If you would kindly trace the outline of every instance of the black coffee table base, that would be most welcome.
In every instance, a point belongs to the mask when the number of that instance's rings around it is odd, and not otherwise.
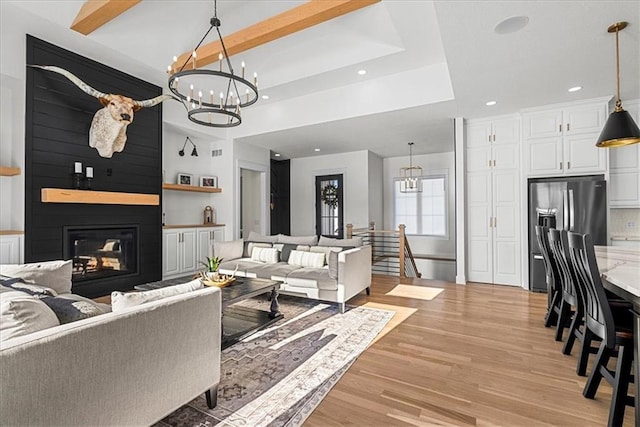
[[[282,313],[272,314],[271,312],[252,308],[232,305],[225,309],[222,319],[222,327],[223,331],[221,348],[225,349],[258,331],[267,327],[283,317]]]

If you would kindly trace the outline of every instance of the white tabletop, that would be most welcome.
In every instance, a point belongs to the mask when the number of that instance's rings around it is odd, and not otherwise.
[[[619,287],[640,298],[640,249],[606,246],[595,246],[595,253],[597,262],[602,278],[610,283]]]

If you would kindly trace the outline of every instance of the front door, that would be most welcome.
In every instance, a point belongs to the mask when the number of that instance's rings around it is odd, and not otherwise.
[[[335,238],[343,238],[344,234],[343,213],[343,174],[316,176],[316,235]]]

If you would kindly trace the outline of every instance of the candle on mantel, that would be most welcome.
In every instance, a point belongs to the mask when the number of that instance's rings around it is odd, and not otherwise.
[[[82,163],[80,162],[75,162],[74,165],[74,172],[77,173],[82,173]]]
[[[86,167],[86,177],[89,178],[93,178],[93,167]]]

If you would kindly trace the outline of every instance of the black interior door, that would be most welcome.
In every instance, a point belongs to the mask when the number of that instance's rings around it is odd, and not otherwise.
[[[316,235],[335,238],[344,238],[343,209],[343,174],[332,175],[316,176]]]

